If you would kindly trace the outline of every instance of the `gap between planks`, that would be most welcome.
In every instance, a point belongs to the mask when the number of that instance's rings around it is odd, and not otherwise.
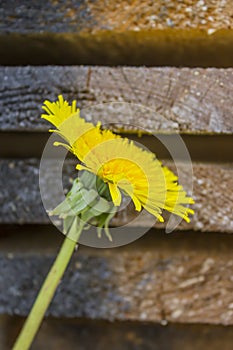
[[[58,350],[69,349],[74,349],[79,350],[83,349],[92,350],[95,343],[95,350],[101,350],[109,348],[113,350],[131,350],[135,349],[158,350],[168,350],[166,349],[179,350],[182,348],[192,350],[202,350],[211,347],[212,350],[218,350],[221,348],[228,350],[232,350],[233,334],[232,326],[225,327],[220,325],[206,325],[170,324],[165,327],[158,324],[146,322],[109,322],[97,320],[54,318],[50,317],[45,319],[39,333],[33,345],[33,350],[40,350],[45,348]],[[23,325],[24,318],[12,316],[4,316],[0,318],[1,329],[0,338],[0,345],[2,350],[8,350],[13,346],[13,341]]]
[[[180,135],[191,157],[192,161],[220,163],[229,162],[233,162],[233,155],[232,151],[233,147],[233,137],[230,135],[189,135],[183,134],[185,135]],[[41,158],[46,143],[51,134],[46,132],[32,131],[13,131],[9,132],[5,131],[0,132],[0,158],[10,158],[15,159],[26,158]],[[136,136],[136,134],[128,133],[121,134],[121,136],[136,141],[137,145],[144,147],[154,153],[158,159],[171,159],[171,156],[167,148],[167,145],[171,145],[176,143],[177,135],[170,135],[160,134]],[[177,159],[182,160],[184,159],[182,153],[176,156]],[[67,156],[72,157],[69,153]]]
[[[168,30],[136,31],[130,31],[121,33],[105,31],[96,34],[76,33],[40,33],[34,34],[8,33],[0,35],[1,54],[0,59],[0,64],[7,66],[33,65],[37,66],[46,65],[88,65],[111,66],[138,66],[159,67],[163,66],[184,67],[206,67],[227,68],[233,66],[233,30],[222,29],[211,35],[201,30],[184,30],[166,29]]]

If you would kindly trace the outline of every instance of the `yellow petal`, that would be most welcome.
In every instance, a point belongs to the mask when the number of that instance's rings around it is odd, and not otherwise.
[[[141,211],[142,205],[141,207],[141,203],[138,198],[134,195],[131,196],[131,197],[135,205],[135,206],[136,211]]]
[[[90,171],[90,169],[83,165],[79,164],[77,164],[76,169],[79,170],[85,170]]]
[[[119,206],[121,202],[121,194],[116,184],[110,182],[108,183],[110,192],[113,202],[115,206]]]

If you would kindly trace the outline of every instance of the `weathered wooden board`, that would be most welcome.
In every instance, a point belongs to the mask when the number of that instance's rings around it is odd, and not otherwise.
[[[126,0],[121,1],[111,0],[106,1],[102,0],[97,1],[78,1],[74,2],[69,0],[49,1],[42,0],[39,4],[34,0],[29,2],[24,0],[16,4],[14,0],[9,0],[2,3],[0,15],[2,32],[20,32],[24,33],[41,32],[70,32],[110,30],[120,31],[135,30],[133,31],[143,30],[175,28],[186,29],[195,28],[207,30],[211,33],[210,29],[215,30],[225,28],[233,28],[232,9],[232,4],[231,0],[207,0],[199,1],[191,0],[187,2],[183,1],[170,0],[164,2],[160,1],[136,0],[132,1]]]
[[[232,7],[231,0],[219,0],[191,1],[187,2],[171,0],[165,2],[157,1],[152,2],[147,0],[121,1],[112,0],[107,2],[103,0],[99,1],[39,1],[21,1],[17,4],[12,0],[3,2],[0,13],[0,44],[1,48],[0,63],[5,65],[46,64],[64,64],[135,65],[177,65],[198,66],[231,67],[233,56],[232,46],[233,42],[233,32]]]
[[[178,234],[157,236],[158,232],[150,232],[151,241],[146,245],[138,241],[129,246],[113,249],[88,249],[82,246],[74,256],[49,310],[50,315],[58,317],[76,317],[111,320],[126,320],[158,322],[162,324],[169,322],[222,324],[227,325],[233,324],[233,314],[232,237],[207,234],[191,234],[192,240],[188,238],[189,232],[183,233],[183,240]],[[17,249],[13,246],[9,253],[0,253],[0,260],[1,273],[0,278],[0,314],[6,314],[23,315],[27,314],[38,290],[54,258],[54,254],[37,250],[27,253],[13,252]]]
[[[233,233],[233,195],[232,191],[233,185],[233,169],[232,164],[199,164],[193,163],[193,172],[194,198],[196,202],[194,206],[195,214],[190,223],[188,224],[184,222],[178,227],[181,229],[191,229],[205,231],[216,231]],[[1,205],[0,220],[1,223],[50,223],[49,219],[42,205],[39,189],[39,160],[0,160],[0,183],[1,187],[0,198]],[[131,221],[131,225],[150,227],[153,223],[152,217],[146,212],[140,216],[140,221],[134,222],[132,220],[135,214],[134,208],[128,206],[126,210],[121,210],[113,222],[116,225],[123,225]],[[57,160],[50,160],[47,167],[48,171],[47,175],[41,180],[41,183],[51,184],[47,195],[47,199],[51,198],[55,201],[58,195],[57,190],[57,185],[54,186]],[[64,167],[64,185],[66,189],[69,183],[69,178],[75,176],[75,166],[73,162],[69,160]],[[185,163],[181,163],[180,166],[182,177],[182,182],[184,186],[190,179],[190,170]],[[155,227],[163,227],[158,222]],[[174,167],[169,163],[165,163],[169,166]]]
[[[157,133],[218,134],[229,134],[233,132],[232,90],[233,86],[233,69],[202,69],[150,68],[142,67],[138,68],[120,67],[116,68],[98,67],[52,67],[0,67],[0,91],[1,95],[0,114],[0,129],[16,131],[23,130],[47,130],[51,126],[46,122],[40,119],[41,105],[45,99],[56,100],[58,94],[64,93],[65,98],[70,100],[77,99],[79,105],[85,118],[96,123],[99,119],[105,126],[124,131],[134,131],[140,129],[145,132]]]

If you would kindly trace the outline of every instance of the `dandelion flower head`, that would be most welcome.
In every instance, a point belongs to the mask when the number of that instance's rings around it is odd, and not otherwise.
[[[61,145],[65,147],[77,157],[81,163],[77,165],[77,169],[91,172],[98,176],[108,185],[112,200],[115,206],[120,206],[122,199],[122,194],[131,198],[137,211],[141,211],[143,207],[151,214],[155,216],[160,222],[164,221],[162,214],[163,209],[173,213],[181,217],[188,222],[190,221],[189,215],[195,212],[187,206],[194,203],[193,199],[187,195],[182,186],[178,184],[178,179],[176,175],[166,167],[161,164],[154,154],[139,147],[127,138],[123,138],[109,130],[102,129],[100,122],[96,126],[80,117],[80,112],[76,105],[76,101],[73,101],[71,105],[60,95],[57,102],[44,101],[43,109],[48,114],[42,114],[42,118],[46,119],[57,128],[51,131],[60,135],[67,143],[57,142],[54,145]]]

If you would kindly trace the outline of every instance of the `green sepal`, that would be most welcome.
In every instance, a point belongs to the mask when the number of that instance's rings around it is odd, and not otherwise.
[[[78,216],[75,216],[72,224],[69,230],[66,235],[71,239],[76,241],[77,242],[82,232],[84,225],[84,223],[82,222]]]
[[[73,181],[71,189],[66,196],[65,200],[49,213],[51,215],[57,215],[63,219],[63,233],[72,237],[77,237],[80,227],[83,229],[88,229],[91,224],[97,225],[97,231],[98,237],[101,237],[102,231],[103,229],[108,239],[112,240],[108,227],[110,221],[115,214],[116,210],[111,200],[111,197],[108,186],[102,179],[87,171],[83,171],[81,176]]]
[[[51,211],[49,211],[49,215],[51,216],[55,215],[59,215],[66,212],[70,210],[70,206],[68,200],[67,202],[67,198],[62,202],[55,208]]]
[[[86,211],[82,214],[82,219],[85,221],[87,221],[91,219],[92,217],[96,217],[102,214],[102,213],[107,212],[110,208],[110,204],[103,198],[99,197],[98,202],[93,205],[94,206],[89,206]]]
[[[79,178],[77,178],[73,181],[72,186],[72,188],[71,189],[67,195],[67,197],[72,195],[74,193],[78,192],[83,186],[82,182],[79,181]]]
[[[111,241],[112,241],[112,237],[109,230],[109,224],[111,220],[114,216],[116,212],[116,209],[113,205],[110,213],[104,213],[100,215],[98,219],[97,234],[100,239],[102,235],[102,232],[103,228],[106,235],[109,239]]]
[[[63,230],[64,234],[67,234],[68,233],[71,226],[75,218],[75,216],[67,216],[63,221]]]
[[[78,230],[78,226],[79,220],[78,216],[75,216],[71,225],[67,233],[66,234],[70,236],[68,237],[72,237],[71,238],[75,236],[77,234]]]
[[[74,214],[72,215],[77,215],[81,213],[85,208],[92,205],[96,198],[97,198],[98,194],[96,191],[92,190],[89,191],[83,188],[82,188],[78,194],[76,196],[72,197],[69,198],[68,201],[70,205],[70,211]],[[66,212],[64,216],[65,217],[70,214]]]
[[[88,171],[83,171],[82,176],[81,174],[80,180],[85,188],[91,188],[95,187],[96,179],[96,175],[95,175],[92,173]]]

